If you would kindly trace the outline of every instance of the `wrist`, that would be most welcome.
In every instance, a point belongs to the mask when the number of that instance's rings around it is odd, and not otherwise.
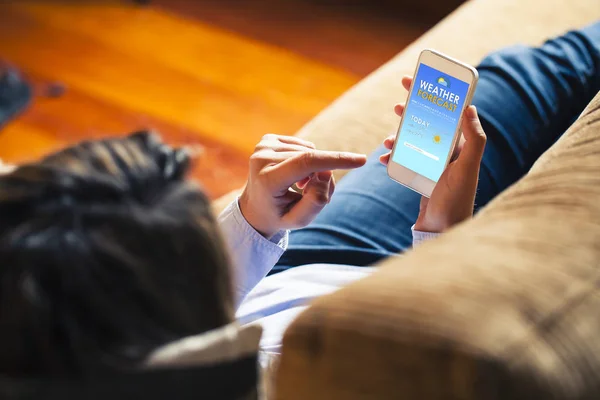
[[[455,218],[439,218],[435,219],[429,218],[425,215],[419,215],[414,225],[414,230],[423,232],[436,233],[442,233],[446,231],[456,225],[472,217],[472,212],[470,214]]]
[[[414,230],[422,232],[436,233],[440,233],[444,231],[443,227],[438,224],[433,224],[427,221],[425,217],[419,215],[414,225]]]
[[[247,188],[245,188],[238,200],[239,207],[242,215],[249,225],[253,228],[260,234],[264,237],[268,239],[275,235],[280,229],[269,227],[269,223],[265,223],[267,219],[263,216],[256,212],[254,208],[251,204],[250,195]]]

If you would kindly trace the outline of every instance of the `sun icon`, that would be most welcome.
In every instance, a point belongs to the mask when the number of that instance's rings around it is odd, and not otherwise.
[[[433,142],[437,144],[441,143],[441,139],[442,140],[440,135],[434,135],[433,138]]]
[[[442,76],[437,79],[437,83],[445,87],[450,87],[450,82],[446,78]]]

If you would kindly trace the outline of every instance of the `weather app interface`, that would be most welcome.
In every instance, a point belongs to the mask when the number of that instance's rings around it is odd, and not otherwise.
[[[452,141],[469,87],[468,83],[447,75],[425,64],[420,64],[413,85],[410,101],[406,106],[402,128],[398,135],[393,161],[433,181],[437,182],[442,174]]]

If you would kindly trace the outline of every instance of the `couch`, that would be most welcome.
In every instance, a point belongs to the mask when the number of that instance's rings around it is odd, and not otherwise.
[[[275,387],[277,399],[596,399],[600,398],[600,199],[600,94],[569,130],[535,165],[525,177],[499,196],[471,220],[399,258],[383,262],[376,273],[337,292],[316,300],[286,331]],[[404,51],[342,96],[297,133],[324,149],[370,152],[398,125],[391,106],[406,97],[399,80],[403,74],[412,74],[419,51],[428,46],[475,65],[493,49],[516,43],[537,44],[549,37],[600,19],[600,0],[474,0],[467,2]],[[235,192],[215,202],[217,210],[233,198]]]

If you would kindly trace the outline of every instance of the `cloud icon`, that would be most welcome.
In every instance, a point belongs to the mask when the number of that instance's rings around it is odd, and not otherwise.
[[[449,87],[449,83],[444,77],[440,77],[437,79],[437,83],[445,87]]]

